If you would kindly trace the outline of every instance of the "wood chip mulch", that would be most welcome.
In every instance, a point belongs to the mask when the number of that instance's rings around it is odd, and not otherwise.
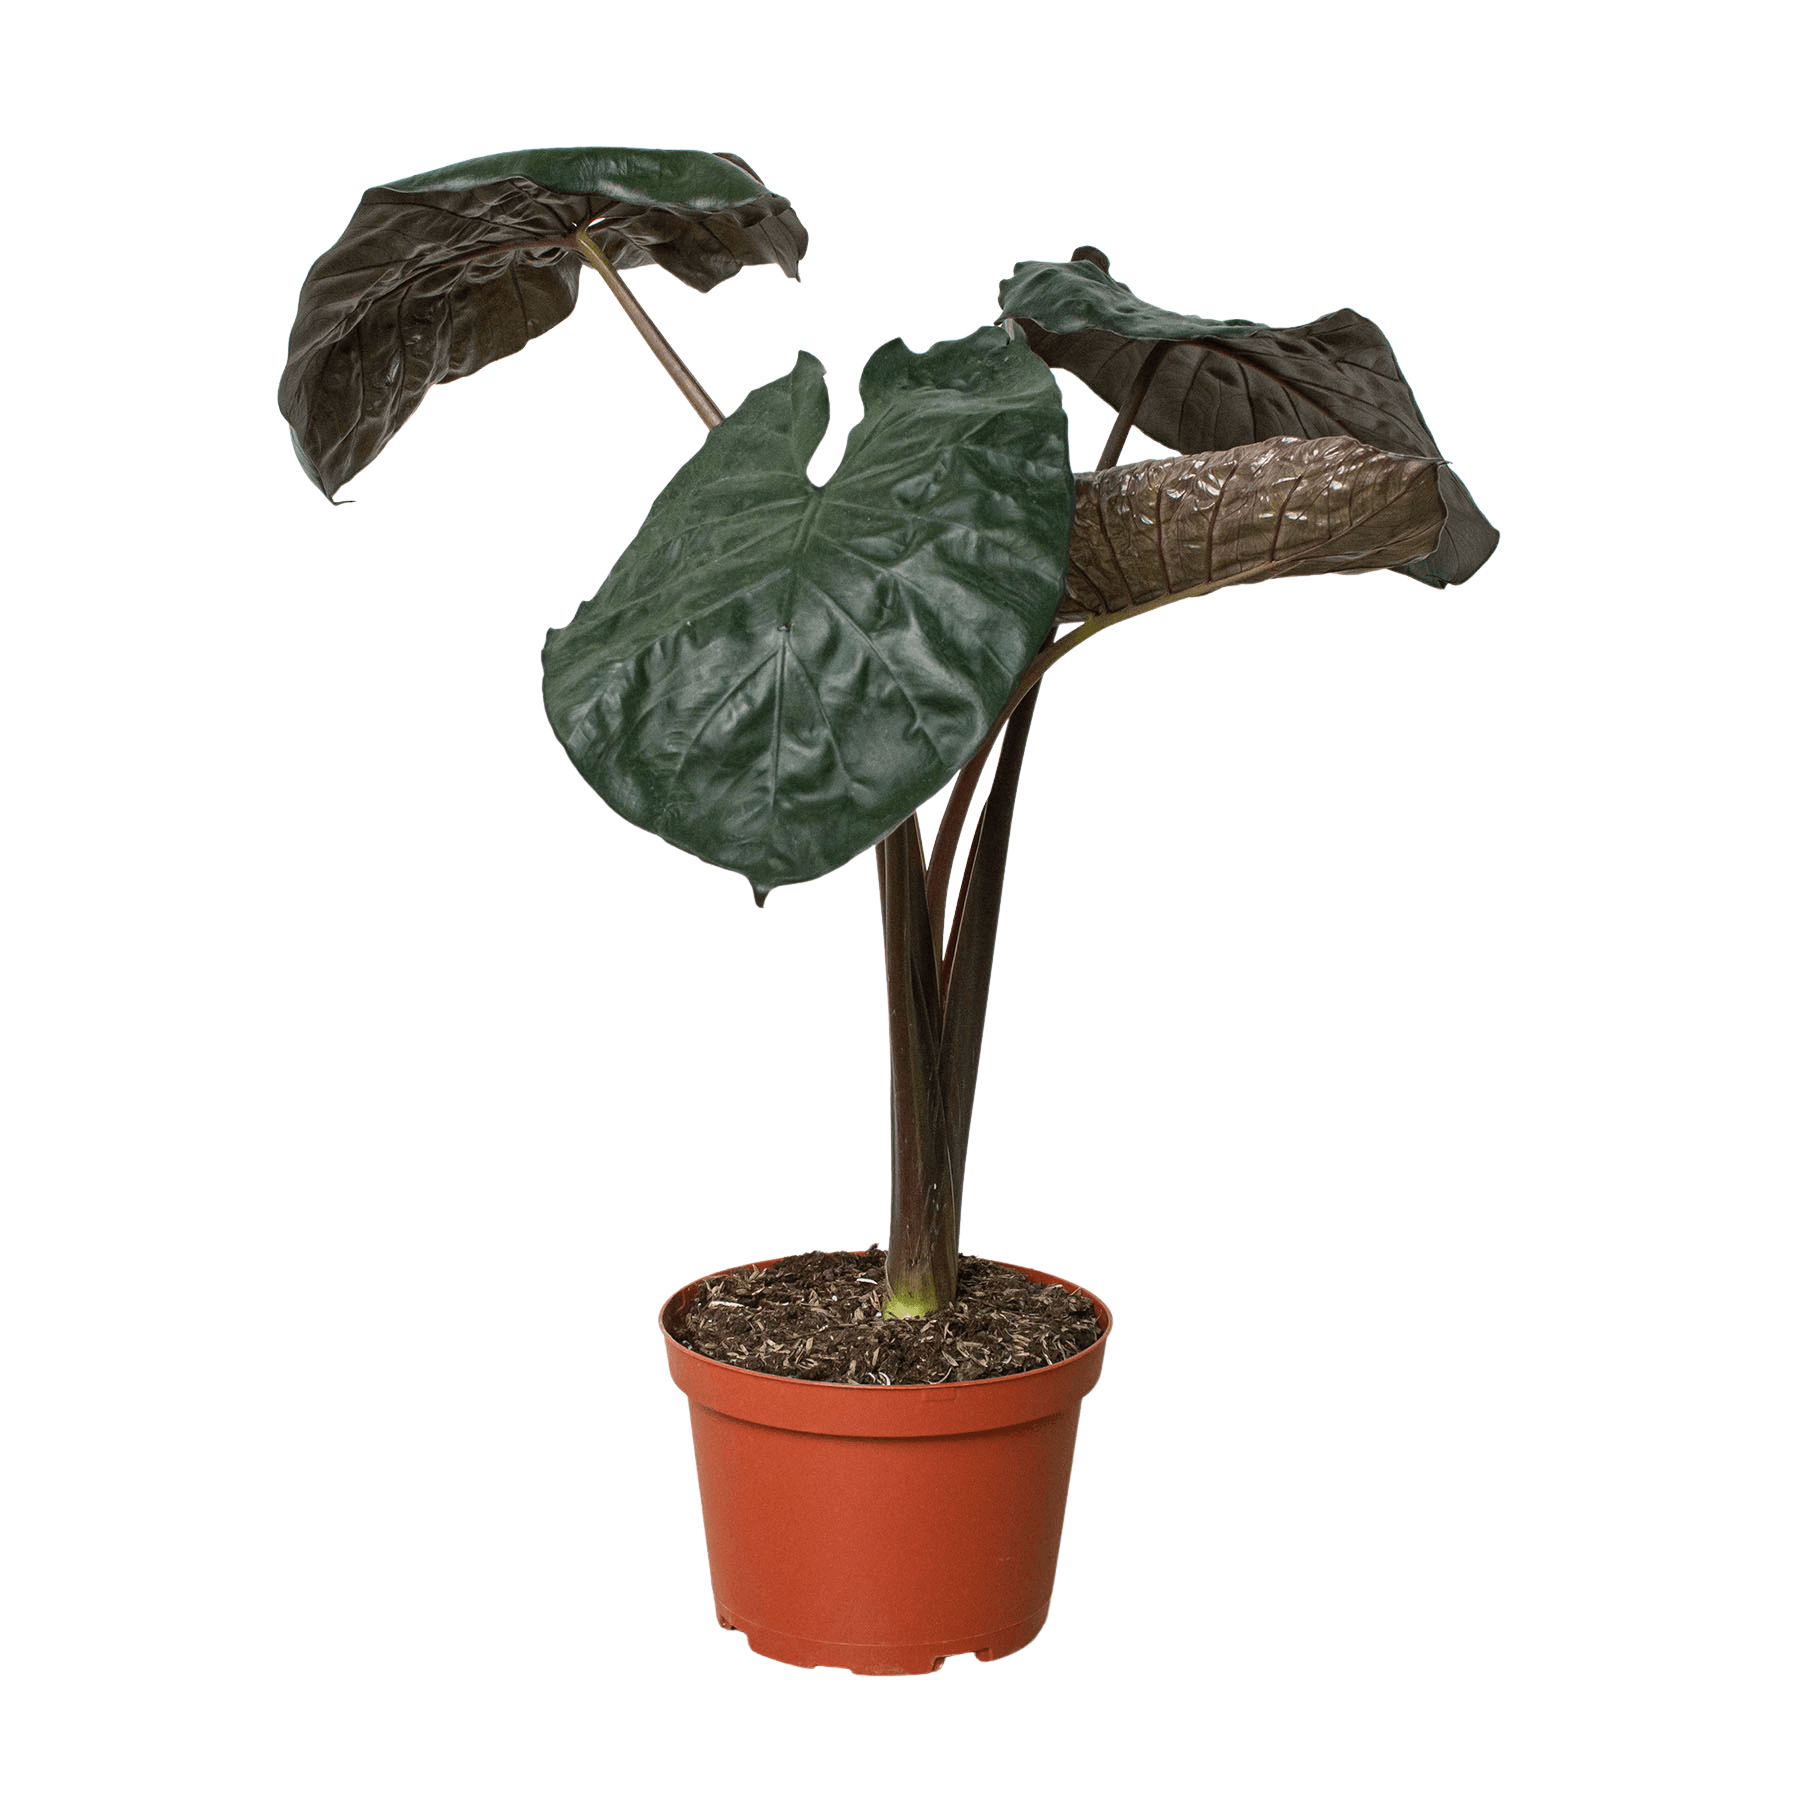
[[[1064,1360],[1098,1341],[1101,1326],[1092,1301],[1079,1291],[1032,1281],[1010,1268],[975,1257],[958,1257],[957,1298],[952,1306],[920,1319],[885,1318],[881,1312],[885,1256],[874,1246],[861,1253],[812,1252],[783,1259],[765,1269],[740,1268],[705,1282],[671,1330],[677,1342],[701,1354],[742,1368],[812,1381],[866,1385],[933,1384],[1012,1375]]]

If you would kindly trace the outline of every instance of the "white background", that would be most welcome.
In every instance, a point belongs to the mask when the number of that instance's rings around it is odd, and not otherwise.
[[[4,714],[7,1199],[0,1263],[0,1787],[19,1800],[893,1791],[1326,1796],[1792,1796],[1796,1754],[1796,651],[1779,242],[1774,42],[1727,7],[840,8],[399,7],[107,9],[15,30],[10,126]],[[573,774],[541,716],[539,646],[596,587],[700,428],[592,279],[565,327],[426,404],[335,511],[301,477],[273,401],[299,281],[371,183],[497,149],[569,142],[733,149],[794,200],[813,237],[800,286],[758,268],[703,297],[650,270],[634,286],[727,409],[809,347],[827,364],[836,414],[814,476],[835,465],[867,354],[896,334],[918,348],[986,322],[1012,262],[1101,244],[1120,278],[1167,307],[1293,324],[1350,304],[1388,332],[1439,440],[1504,538],[1474,583],[1439,594],[1392,574],[1268,584],[1169,609],[1085,648],[1047,683],[1021,793],[968,1184],[965,1245],[1090,1284],[1119,1320],[1081,1435],[1052,1619],[1025,1654],[897,1683],[766,1663],[712,1623],[686,1420],[653,1324],[670,1289],[731,1261],[881,1237],[887,1206],[885,1060],[874,878],[868,859],[754,910],[746,886],[624,825]],[[1076,466],[1092,466],[1108,415],[1068,385]]]

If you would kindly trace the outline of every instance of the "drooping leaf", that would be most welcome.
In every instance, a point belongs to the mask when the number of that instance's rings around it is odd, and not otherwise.
[[[1243,319],[1219,320],[1175,313],[1143,301],[1094,259],[1093,253],[1068,263],[1021,262],[999,288],[1002,314],[1034,327],[1042,333],[1065,338],[1091,329],[1126,342],[1225,340],[1264,333],[1269,327]]]
[[[795,278],[808,238],[786,198],[768,192],[737,158],[687,151],[581,148],[525,151],[481,158],[367,190],[339,241],[314,264],[303,285],[278,398],[303,469],[328,497],[372,461],[436,383],[459,379],[520,348],[567,317],[575,304],[580,263],[573,233],[598,218],[591,235],[616,268],[657,263],[704,292],[748,264],[773,262]]]
[[[1058,616],[1077,619],[1144,608],[1220,587],[1288,575],[1364,571],[1405,565],[1439,541],[1445,510],[1437,485],[1438,458],[1386,452],[1346,437],[1303,440],[1284,437],[1222,451],[1127,465],[1078,477],[1066,596]]]
[[[625,817],[766,890],[822,875],[881,838],[961,767],[982,739],[1049,626],[1063,589],[1074,496],[1060,396],[1044,363],[991,327],[916,355],[897,339],[874,354],[862,375],[863,417],[850,434],[841,465],[821,488],[805,472],[829,416],[822,366],[803,352],[790,376],[754,391],[667,486],[599,592],[545,643],[545,699],[552,725],[585,778]]]
[[[1346,308],[1294,329],[1276,329],[1241,320],[1218,321],[1174,313],[1146,303],[1092,260],[1020,264],[999,291],[1002,314],[1016,322],[1030,347],[1055,367],[1068,368],[1116,408],[1123,404],[1148,356],[1160,355],[1135,419],[1145,434],[1185,454],[1221,450],[1287,435],[1309,438],[1348,436],[1380,449],[1439,459],[1438,449],[1386,338],[1371,321]],[[1440,462],[1437,477],[1446,518],[1438,541],[1400,571],[1437,588],[1465,581],[1491,556],[1499,537],[1452,470]]]

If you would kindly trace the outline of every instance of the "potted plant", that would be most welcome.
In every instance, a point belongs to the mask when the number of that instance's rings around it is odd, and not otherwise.
[[[1086,246],[1065,262],[1021,262],[1000,288],[1000,321],[917,353],[896,339],[871,356],[842,463],[821,487],[805,473],[827,423],[824,371],[808,354],[724,417],[624,284],[619,271],[655,262],[702,291],[759,262],[796,274],[808,240],[791,206],[738,158],[690,152],[562,148],[488,157],[371,189],[303,286],[279,398],[303,468],[328,498],[379,453],[433,385],[468,375],[568,317],[584,263],[608,285],[708,428],[595,594],[543,648],[549,722],[581,775],[626,819],[747,878],[757,899],[875,852],[888,1006],[893,1176],[886,1252],[787,1257],[688,1283],[660,1313],[671,1374],[689,1396],[718,1615],[766,1655],[875,1672],[929,1669],[965,1649],[987,1659],[1023,1647],[1047,1614],[1080,1401],[1098,1378],[1111,1315],[1073,1284],[960,1254],[963,1178],[1014,804],[1043,675],[1099,632],[1180,599],[1275,576],[1393,569],[1438,587],[1468,579],[1498,538],[1441,457],[1383,334],[1349,310],[1291,329],[1170,312],[1139,298]],[[1092,471],[1072,472],[1056,368],[1071,370],[1118,410]],[[1133,424],[1175,454],[1119,467]],[[947,786],[949,794],[928,856],[917,808]]]

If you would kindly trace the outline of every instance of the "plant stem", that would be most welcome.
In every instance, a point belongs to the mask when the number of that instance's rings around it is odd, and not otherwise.
[[[988,797],[977,820],[940,976],[943,1014],[940,1084],[946,1111],[952,1178],[960,1207],[980,1057],[994,961],[1006,863],[1021,768],[1038,692],[1035,688],[1024,699],[1005,732]]]
[[[885,1311],[900,1316],[922,1316],[955,1301],[959,1212],[942,1078],[943,1034],[937,963],[931,944],[924,881],[924,855],[916,813],[876,845],[877,867],[881,890],[890,1036],[890,1084],[892,1143],[892,1186]]]
[[[950,876],[957,844],[982,772],[997,735],[991,730],[955,779],[935,836],[930,860],[927,890],[934,948],[941,961],[945,942],[945,924]]]
[[[654,323],[591,235],[586,224],[575,232],[575,244],[581,255],[599,274],[658,359],[709,429],[721,424],[724,415]]]
[[[1094,472],[1104,471],[1115,466],[1157,369],[1171,346],[1169,341],[1158,341],[1148,351],[1120,408]]]
[[[949,881],[959,838],[982,773],[999,731],[998,725],[978,747],[953,784],[934,841],[927,875],[927,895],[935,950],[941,963],[945,963],[944,980],[947,985],[950,947],[946,932]],[[1054,642],[1055,622],[1040,646],[1040,654]],[[1009,713],[1019,700],[1017,688],[1007,703]]]
[[[1053,627],[986,738],[956,777],[927,866],[916,812],[875,846],[883,923],[890,1030],[892,1192],[884,1310],[895,1316],[922,1316],[954,1302],[963,1177],[1014,804],[1040,677],[1061,655],[1112,619],[1096,617],[1057,643]],[[945,917],[956,846],[985,764],[1003,729],[1007,733],[991,791],[978,820],[946,945]],[[1150,349],[1118,414],[1097,467],[1113,468],[1168,344]]]
[[[946,943],[945,923],[951,866],[972,799],[999,727],[998,723],[957,777],[935,836],[929,868],[927,891],[936,951],[942,960]],[[1172,345],[1165,341],[1151,345],[1119,410],[1095,468],[1097,473],[1114,467],[1160,363]],[[1008,702],[1008,714],[1017,706],[1025,688],[1024,682]],[[1048,637],[1039,654],[1051,648],[1052,639]]]

